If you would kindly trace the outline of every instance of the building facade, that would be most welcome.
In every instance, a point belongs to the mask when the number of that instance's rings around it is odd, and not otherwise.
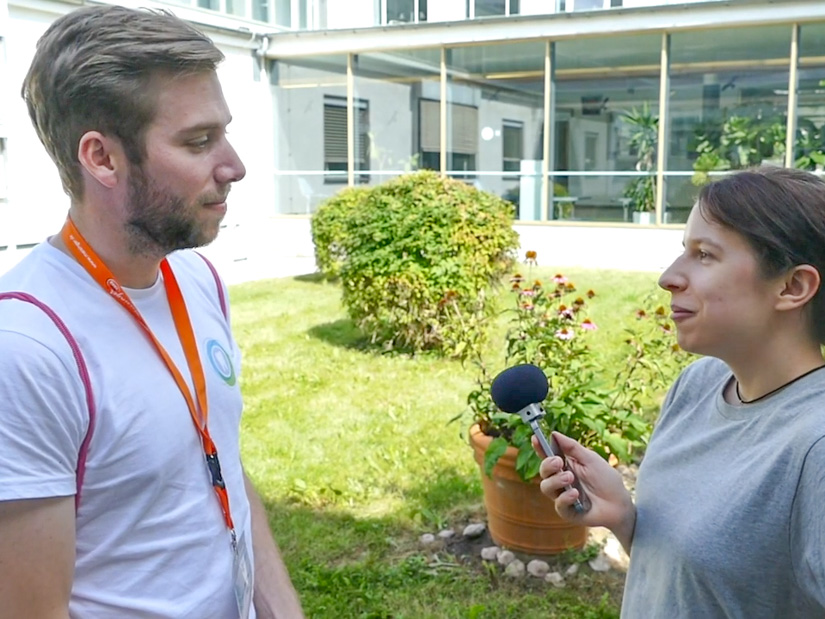
[[[414,169],[430,168],[499,195],[513,203],[523,248],[537,250],[543,263],[659,270],[680,250],[682,227],[700,185],[714,176],[762,162],[820,170],[825,161],[825,4],[818,0],[747,0],[676,2],[645,0],[195,0],[150,5],[169,9],[203,29],[227,55],[219,73],[234,118],[231,137],[248,168],[247,178],[234,189],[224,232],[208,251],[232,281],[277,275],[286,267],[312,269],[309,218],[323,200],[347,185],[374,185]],[[57,175],[31,128],[18,90],[39,36],[51,21],[77,4],[50,0],[0,0],[0,271],[59,227],[68,205]]]

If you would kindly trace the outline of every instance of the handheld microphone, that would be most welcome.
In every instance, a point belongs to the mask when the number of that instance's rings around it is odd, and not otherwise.
[[[549,390],[547,378],[540,368],[531,364],[523,364],[508,368],[496,376],[491,387],[492,400],[498,408],[505,412],[519,415],[530,427],[547,455],[560,456],[564,462],[563,470],[570,471],[566,458],[554,438],[549,441],[537,422],[546,414],[541,404],[547,397]],[[574,487],[579,491],[579,497],[572,507],[578,513],[585,513],[590,509],[591,503],[577,478],[572,485],[565,486],[564,491]]]

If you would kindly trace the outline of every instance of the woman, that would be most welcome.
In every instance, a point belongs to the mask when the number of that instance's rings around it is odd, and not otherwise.
[[[706,357],[689,366],[670,389],[639,472],[635,505],[617,473],[597,455],[565,436],[554,434],[572,469],[564,472],[559,457],[544,458],[540,470],[542,491],[553,499],[560,515],[590,526],[610,527],[631,556],[622,609],[623,618],[663,618],[686,617],[801,618],[825,616],[825,367],[820,346],[825,340],[825,294],[820,279],[825,270],[825,181],[799,170],[766,167],[737,173],[703,188],[685,227],[684,251],[661,276],[658,284],[671,293],[671,307],[680,347]],[[571,510],[579,491],[568,487],[576,475],[593,503],[590,511],[580,515]]]

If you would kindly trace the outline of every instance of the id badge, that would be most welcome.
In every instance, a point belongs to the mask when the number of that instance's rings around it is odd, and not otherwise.
[[[234,590],[240,619],[248,619],[251,606],[253,590],[253,575],[252,566],[245,538],[245,531],[240,537],[233,553],[233,576]]]

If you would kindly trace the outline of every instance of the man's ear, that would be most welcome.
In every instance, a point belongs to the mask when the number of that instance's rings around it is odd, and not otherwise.
[[[78,145],[78,161],[90,177],[105,187],[110,189],[115,187],[126,169],[126,160],[125,153],[119,141],[106,136],[97,131],[88,131],[81,138]]]
[[[782,311],[793,310],[804,306],[813,298],[818,291],[821,283],[820,275],[817,269],[810,265],[805,264],[795,266],[787,272],[783,279],[784,287],[781,291],[777,300],[776,309]]]

